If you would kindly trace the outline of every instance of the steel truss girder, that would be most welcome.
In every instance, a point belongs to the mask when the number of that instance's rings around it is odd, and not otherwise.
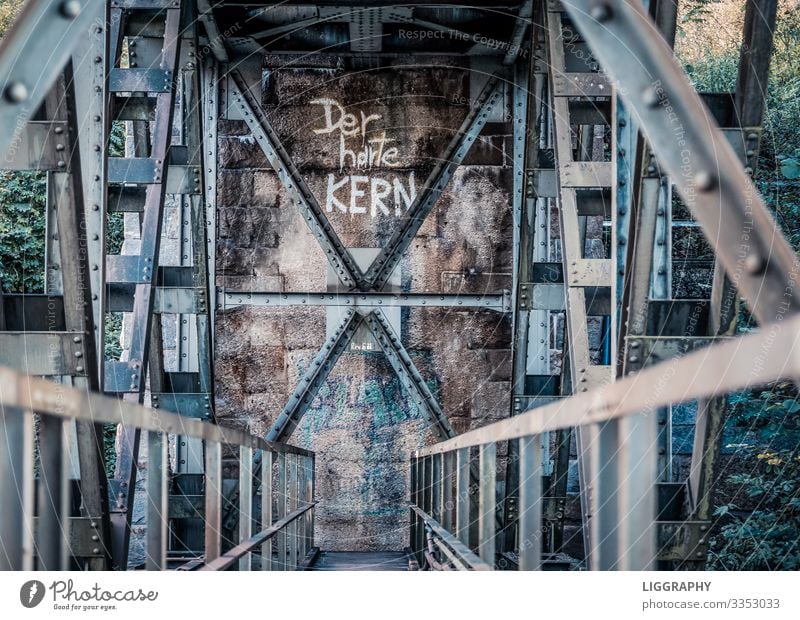
[[[377,309],[371,312],[364,317],[365,322],[383,350],[389,362],[395,371],[403,386],[417,406],[423,410],[439,436],[443,440],[456,436],[454,431],[435,397],[417,369],[406,349],[381,310]]]
[[[760,323],[766,324],[798,311],[793,291],[798,259],[780,232],[722,132],[709,118],[700,98],[674,59],[671,50],[641,5],[620,0],[563,0],[564,5],[608,74],[619,83],[623,98],[639,119],[642,132],[646,135],[660,163],[701,225],[718,258],[749,304]],[[725,208],[725,217],[718,217],[722,204]]]
[[[777,8],[777,0],[748,0],[745,7],[744,33],[734,102],[740,127],[723,130],[745,168],[755,169],[758,159],[760,134]],[[728,403],[726,396],[708,399],[699,399],[697,406],[695,436],[687,485],[690,502],[690,518],[705,523],[713,517],[713,488]],[[734,283],[715,260],[707,333],[714,338],[729,336],[735,333],[739,302]],[[678,567],[702,567],[705,557],[697,563],[683,555]]]
[[[98,15],[104,4],[95,0],[75,0],[60,2],[49,0],[29,0],[23,7],[13,26],[3,37],[0,49],[0,88],[2,92],[0,99],[0,113],[6,121],[0,124],[0,152],[6,153],[19,137],[19,132],[36,111],[64,66],[78,42],[85,37],[91,23]]]
[[[155,93],[156,106],[152,124],[151,142],[150,156],[156,163],[156,182],[146,186],[139,254],[136,259],[149,274],[136,283],[129,355],[127,362],[107,365],[107,369],[114,371],[124,364],[130,378],[131,392],[124,395],[124,400],[143,402],[149,366],[152,388],[158,392],[161,380],[160,321],[153,319],[155,276],[158,265],[166,188],[166,176],[174,117],[175,83],[180,55],[182,3],[178,2],[169,5],[164,11],[164,30],[159,69],[169,72],[172,84],[168,90]],[[115,476],[111,486],[112,504],[111,509],[113,560],[115,568],[124,570],[127,566],[136,477],[136,461],[138,457],[140,429],[124,427],[119,430],[119,446]],[[120,52],[122,38],[126,36],[124,25],[128,16],[124,9],[115,7],[111,14],[109,29],[109,49],[113,59],[108,68],[115,68]],[[156,347],[152,350],[154,334]]]
[[[498,296],[387,294],[380,293],[455,169],[463,160],[482,129],[501,94],[499,76],[491,76],[478,99],[409,209],[410,216],[364,274],[340,240],[282,144],[241,74],[231,70],[232,93],[251,132],[284,186],[301,209],[303,216],[341,282],[354,291],[348,295],[332,295],[320,293],[224,293],[219,305],[223,308],[239,305],[286,305],[290,302],[302,305],[339,305],[355,307],[408,306],[433,306],[485,308],[507,312],[511,304],[506,293]],[[274,424],[268,436],[275,440],[286,440],[297,425],[338,358],[346,348],[358,325],[350,325],[347,317],[355,318],[351,310],[328,346],[330,351],[320,353]],[[412,394],[425,409],[440,435],[452,432],[446,418],[433,398],[396,336],[396,345],[392,346],[392,339],[385,339],[391,349],[385,352],[402,379],[407,376],[406,384],[423,384]],[[372,313],[365,319],[378,330],[382,329]]]
[[[72,61],[67,61],[62,78],[58,79],[45,100],[45,107],[49,115],[65,120],[67,124],[65,139],[69,173],[51,173],[49,178],[55,203],[59,240],[65,323],[66,330],[76,333],[72,342],[80,340],[84,345],[84,351],[74,353],[84,363],[74,369],[79,373],[83,370],[87,376],[71,378],[73,386],[96,392],[100,389],[97,337],[94,322],[90,251],[87,236],[87,213],[85,208],[76,96],[77,84],[74,78]],[[102,426],[90,421],[75,422],[80,469],[83,516],[97,519],[98,549],[95,559],[89,561],[92,568],[105,568],[110,554],[107,487],[103,455]]]
[[[508,292],[494,295],[448,294],[424,293],[387,293],[365,292],[339,293],[289,292],[264,292],[230,291],[220,289],[217,308],[221,310],[242,306],[265,307],[280,307],[296,305],[305,306],[334,306],[358,308],[397,307],[440,307],[458,309],[484,309],[503,313],[510,311],[511,304]]]
[[[546,8],[546,27],[550,66],[550,94],[554,151],[559,188],[558,195],[565,289],[566,328],[569,356],[569,369],[572,393],[586,392],[613,380],[610,365],[593,365],[590,356],[587,317],[587,296],[595,286],[610,290],[607,297],[615,299],[616,280],[611,271],[611,260],[584,258],[583,252],[585,244],[578,206],[578,189],[586,187],[608,187],[612,186],[612,172],[616,156],[615,136],[612,132],[611,162],[591,161],[593,128],[588,133],[579,127],[577,157],[573,157],[572,136],[569,97],[611,97],[614,110],[614,91],[603,74],[568,72],[566,54],[572,50],[571,41],[565,41],[566,32],[562,26],[562,7],[550,4]],[[611,467],[608,456],[614,454],[616,422],[612,421],[600,426],[591,425],[576,430],[581,506],[586,563],[591,567],[602,563],[607,549],[615,547],[612,522],[615,518],[607,511],[603,514],[598,499],[603,486],[614,483],[609,478]],[[612,248],[616,238],[613,223],[616,217],[615,194],[612,188],[610,212],[612,216]],[[610,322],[612,326],[616,321],[616,304],[610,304]],[[615,356],[612,345],[611,360]]]

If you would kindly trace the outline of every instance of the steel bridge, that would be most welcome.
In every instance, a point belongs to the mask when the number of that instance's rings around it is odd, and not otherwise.
[[[0,145],[6,169],[47,173],[46,293],[0,293],[0,569],[127,569],[132,544],[144,545],[147,570],[284,570],[394,566],[436,570],[573,569],[579,564],[562,552],[570,450],[577,458],[585,569],[703,568],[712,509],[712,487],[728,393],[799,376],[796,255],[783,237],[750,178],[757,161],[777,0],[748,0],[736,92],[697,94],[672,55],[677,9],[673,0],[561,0],[455,3],[281,2],[191,0],[29,0],[0,45]],[[367,64],[394,57],[454,56],[475,58],[481,68],[466,117],[430,172],[397,229],[366,268],[345,246],[261,107],[261,68],[247,61],[259,52],[294,58],[321,50]],[[425,414],[439,441],[409,455],[410,525],[405,553],[371,558],[320,553],[315,542],[315,455],[290,444],[292,433],[357,331],[366,327],[379,345],[408,396]],[[505,105],[512,128],[512,288],[478,296],[389,290],[387,283],[494,112]],[[218,122],[241,118],[338,277],[340,292],[230,290],[216,287]],[[339,307],[342,317],[264,439],[215,423],[214,312],[241,306],[317,305]],[[507,418],[459,434],[387,316],[390,308],[427,306],[500,312],[512,322],[513,377]],[[699,226],[714,252],[712,286],[706,300],[672,298],[670,241],[680,226]],[[692,466],[686,479],[675,479],[670,464],[670,404],[698,401]],[[180,265],[160,262],[167,200],[180,213]],[[122,359],[106,359],[103,346],[109,312],[126,314],[128,346]],[[110,252],[108,226],[119,213],[136,221],[138,242],[131,252]],[[566,328],[564,364],[554,375],[545,344],[553,335],[552,316],[563,313]],[[756,332],[733,336],[740,296],[761,326]],[[115,473],[106,475],[103,432],[117,424]],[[177,365],[167,365],[162,322],[176,323]],[[127,132],[125,152],[111,153],[110,134],[121,125]],[[672,221],[672,204],[680,196],[692,220]],[[138,498],[147,525],[143,534],[131,525]],[[603,345],[594,351],[588,336],[592,324],[601,326]],[[402,37],[399,28],[433,36]]]

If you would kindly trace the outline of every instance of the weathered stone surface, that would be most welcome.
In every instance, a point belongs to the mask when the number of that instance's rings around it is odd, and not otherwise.
[[[218,162],[221,168],[269,168],[269,164],[262,150],[251,135],[242,135],[244,136],[226,137],[219,137],[219,158]]]
[[[412,172],[417,192],[468,111],[469,72],[457,67],[418,69],[400,68],[348,73],[334,61],[315,68],[278,69],[274,59],[267,59],[265,110],[340,239],[347,247],[380,248],[402,224],[406,208],[370,211],[370,179],[398,177],[409,193]],[[317,453],[317,544],[331,550],[402,549],[407,543],[408,457],[413,450],[438,440],[420,410],[412,404],[382,353],[347,352],[341,357],[290,440]],[[511,183],[509,125],[492,123],[469,156],[470,165],[460,167],[399,265],[403,291],[496,293],[511,284]],[[220,182],[217,281],[234,290],[326,291],[327,259],[297,208],[239,121],[220,125]],[[235,308],[216,314],[217,411],[220,422],[247,426],[251,431],[266,434],[325,340],[325,308],[289,307],[281,308]],[[402,310],[401,337],[413,360],[457,433],[509,415],[510,321],[498,312],[428,308]],[[325,126],[324,108],[309,101],[324,97],[338,100],[349,112],[382,115],[370,122],[368,137],[384,132],[398,150],[397,167],[382,165],[366,171],[340,166],[339,133],[314,134],[312,129]],[[327,203],[329,174],[335,183],[352,174],[369,180],[342,184],[334,195],[338,202]],[[351,202],[351,190],[367,191]],[[348,139],[346,148],[354,148],[359,140]]]
[[[274,105],[288,106],[305,105],[311,100],[323,97],[337,100],[343,105],[365,105],[387,103],[402,107],[411,102],[433,107],[457,104],[465,105],[469,100],[469,72],[455,67],[406,67],[396,67],[390,71],[380,70],[365,72],[346,72],[322,68],[316,69],[274,71],[270,73],[263,95],[263,104],[267,107]]]

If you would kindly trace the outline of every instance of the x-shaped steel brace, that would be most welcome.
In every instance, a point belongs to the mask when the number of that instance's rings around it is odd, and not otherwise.
[[[463,161],[502,96],[500,73],[491,76],[410,207],[404,223],[396,231],[366,272],[362,272],[326,217],[318,202],[300,174],[243,77],[238,71],[231,71],[232,95],[254,137],[289,194],[291,202],[298,205],[306,222],[343,285],[358,292],[380,291],[385,285],[455,171]],[[346,350],[362,320],[367,324],[414,401],[424,409],[441,439],[452,437],[454,433],[439,405],[397,336],[379,309],[363,315],[349,311],[336,331],[316,357],[296,388],[268,435],[270,441],[285,441],[290,436],[342,353]]]
[[[382,290],[418,231],[433,208],[457,167],[461,164],[486,123],[492,111],[502,97],[500,79],[497,73],[491,76],[480,95],[409,208],[406,219],[372,263],[366,273],[362,272],[340,239],[286,151],[257,101],[250,91],[245,80],[238,71],[231,71],[233,97],[254,137],[274,169],[293,202],[298,205],[308,226],[317,239],[327,258],[342,283],[350,289],[366,292]]]

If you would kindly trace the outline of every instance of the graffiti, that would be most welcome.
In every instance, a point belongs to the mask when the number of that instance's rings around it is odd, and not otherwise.
[[[383,117],[378,114],[368,114],[361,110],[356,114],[348,111],[336,100],[328,98],[312,99],[311,104],[323,106],[324,126],[312,129],[314,134],[338,136],[339,146],[339,172],[328,174],[325,205],[328,213],[337,212],[354,215],[368,215],[372,218],[382,215],[398,217],[411,206],[416,196],[415,172],[409,172],[405,179],[399,174],[378,174],[373,171],[400,167],[400,151],[394,138],[388,138],[385,131],[370,128],[370,124],[377,124]],[[345,170],[354,170],[359,174],[345,174]]]

